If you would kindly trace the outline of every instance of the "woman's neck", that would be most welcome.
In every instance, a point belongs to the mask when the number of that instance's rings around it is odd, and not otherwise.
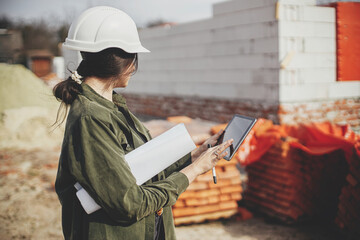
[[[107,87],[105,83],[106,82],[99,79],[100,78],[92,77],[87,77],[84,81],[84,82],[97,92],[97,93],[106,99],[112,102],[113,101],[112,98],[113,88],[111,87]]]

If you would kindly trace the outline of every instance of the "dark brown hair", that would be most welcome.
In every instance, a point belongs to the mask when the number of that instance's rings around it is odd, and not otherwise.
[[[135,68],[134,74],[136,72],[138,65],[138,60],[137,53],[128,53],[118,48],[109,48],[96,53],[82,52],[81,53],[83,59],[77,69],[78,74],[82,76],[84,81],[88,77],[97,77],[105,80],[107,89],[111,86],[127,73],[127,71],[133,63]],[[60,124],[64,121],[68,107],[76,98],[78,94],[82,92],[82,88],[80,84],[77,83],[70,77],[65,80],[57,84],[53,89],[53,93],[57,100],[61,102],[56,119],[55,125],[58,121],[61,110],[65,107],[65,110],[63,118]]]

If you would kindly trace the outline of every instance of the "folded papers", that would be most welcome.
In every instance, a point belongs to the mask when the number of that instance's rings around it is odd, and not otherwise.
[[[179,124],[169,130],[125,155],[125,160],[128,164],[136,180],[137,185],[141,185],[165,169],[196,148],[196,147],[184,124]],[[77,190],[76,194],[87,214],[94,212],[101,208],[82,187],[78,182],[74,185]]]

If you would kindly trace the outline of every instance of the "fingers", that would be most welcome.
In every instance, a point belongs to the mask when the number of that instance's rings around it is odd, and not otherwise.
[[[224,151],[232,144],[233,140],[232,138],[231,140],[229,140],[225,142],[211,151],[214,151],[211,153],[215,156],[215,160],[216,162],[225,157],[228,153],[227,151]]]
[[[218,155],[224,151],[226,149],[233,143],[233,139],[231,139],[223,143],[218,147],[216,151],[217,152],[217,156]]]
[[[223,134],[224,130],[222,128],[219,132],[209,138],[205,143],[210,143],[212,146],[216,145],[217,142],[219,138]]]
[[[223,152],[218,156],[218,159],[221,159],[225,157],[228,153],[227,151]]]

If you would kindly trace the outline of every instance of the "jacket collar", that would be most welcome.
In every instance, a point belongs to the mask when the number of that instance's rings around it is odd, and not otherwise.
[[[113,102],[112,102],[98,94],[95,90],[85,83],[82,83],[81,85],[83,90],[82,94],[90,100],[94,101],[110,109],[117,109],[117,107],[125,107],[126,105],[126,99],[121,95],[115,92],[113,92]]]

